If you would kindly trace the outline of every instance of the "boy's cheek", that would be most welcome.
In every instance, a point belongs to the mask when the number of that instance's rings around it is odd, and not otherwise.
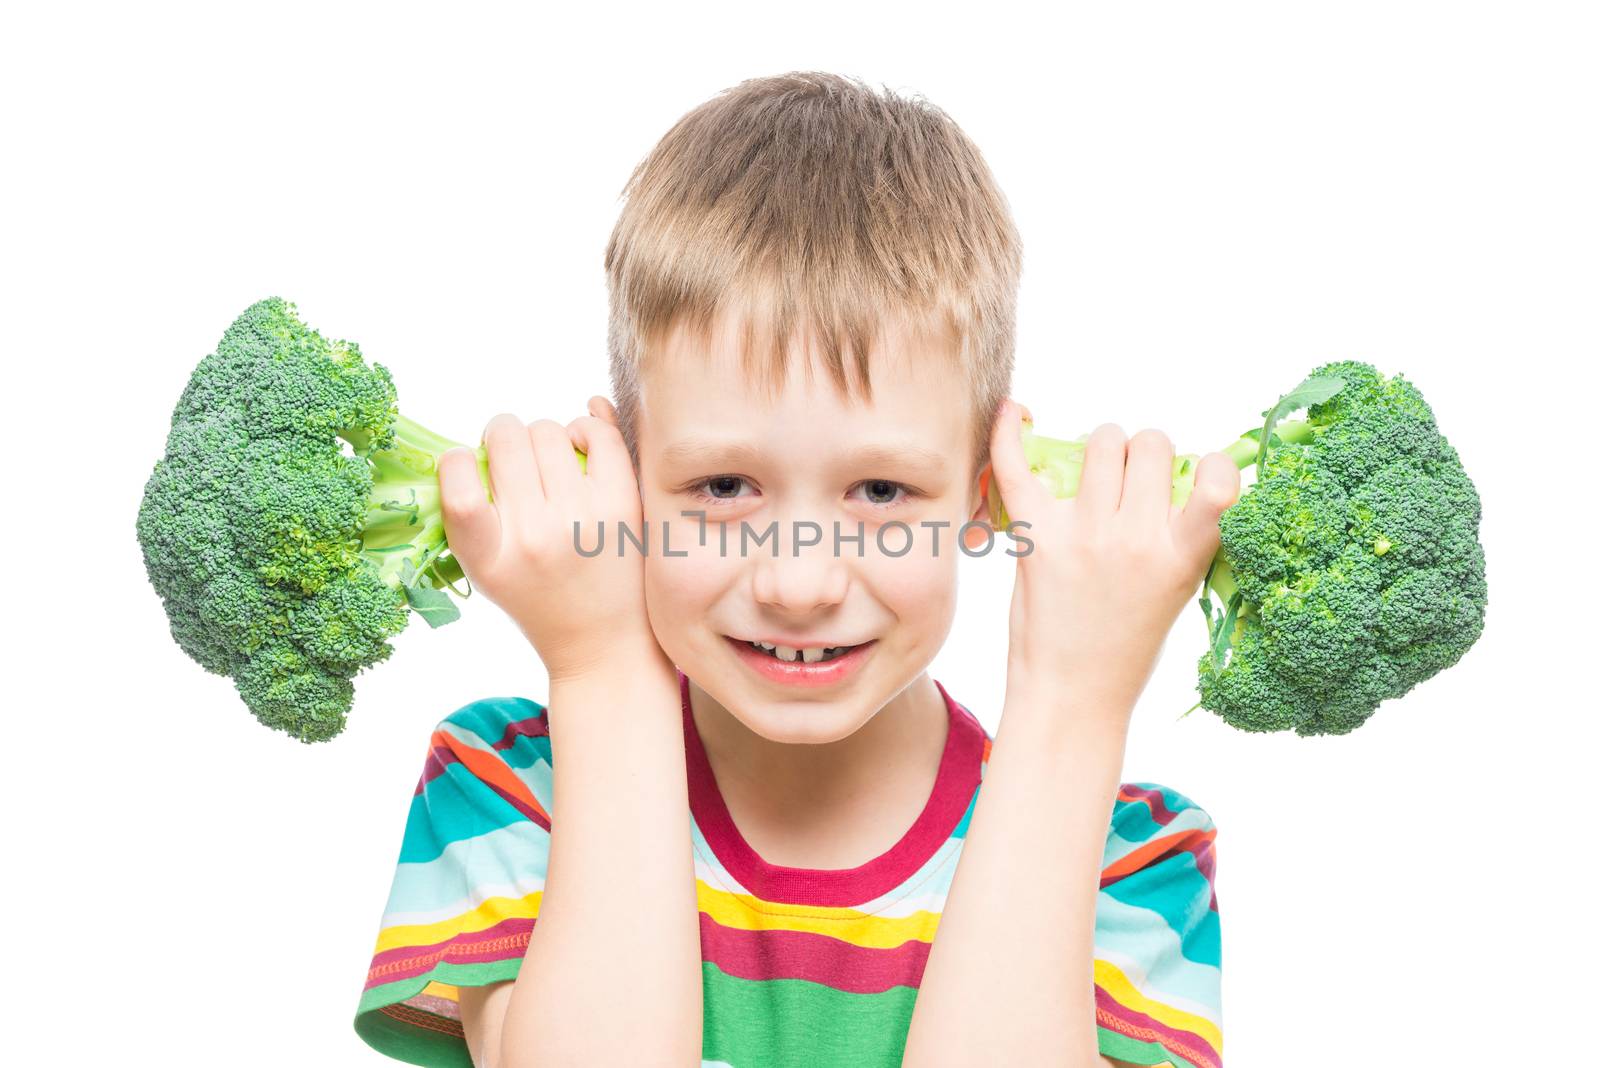
[[[954,555],[945,556],[946,546],[941,546],[940,556],[910,555],[894,558],[869,555],[865,560],[851,562],[874,595],[901,620],[920,624],[924,620],[931,624],[954,614],[957,575]],[[953,545],[948,547],[953,554],[956,550]]]
[[[680,551],[675,526],[669,556],[654,544],[643,562],[646,603],[653,618],[668,620],[676,618],[680,626],[689,619],[697,618],[710,609],[736,580],[741,561],[735,557],[721,555],[714,540],[701,548],[692,535],[685,538]]]

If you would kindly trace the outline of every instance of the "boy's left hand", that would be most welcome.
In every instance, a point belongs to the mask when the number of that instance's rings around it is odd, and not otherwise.
[[[1183,507],[1171,504],[1174,449],[1165,433],[1146,429],[1128,439],[1116,424],[1103,424],[1088,438],[1078,493],[1072,498],[1055,498],[1027,467],[1020,441],[1021,409],[1008,399],[996,421],[991,446],[993,474],[1013,523],[1027,523],[1021,533],[1034,544],[1017,543],[1018,569],[1010,616],[1009,678],[1065,686],[1072,706],[1124,730],[1176,617],[1193,596],[1220,544],[1218,517],[1239,497],[1240,471],[1227,455],[1213,452],[1200,459],[1191,495]]]

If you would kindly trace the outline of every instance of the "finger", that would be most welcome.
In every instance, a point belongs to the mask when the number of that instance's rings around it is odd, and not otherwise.
[[[1220,543],[1218,524],[1221,514],[1238,499],[1241,473],[1229,455],[1215,451],[1203,457],[1197,466],[1193,489],[1183,508],[1172,518],[1174,541],[1191,553],[1194,560],[1204,562],[1214,556]]]
[[[636,481],[633,477],[632,463],[620,433],[614,425],[597,416],[583,416],[573,420],[566,429],[573,446],[586,454],[585,471],[589,477],[597,479],[600,484],[609,487]]]
[[[582,473],[569,436],[565,427],[551,419],[540,419],[528,425],[528,432],[546,498],[571,501],[579,490]]]
[[[1047,493],[1028,467],[1021,443],[1021,410],[1014,402],[1007,400],[1003,404],[992,431],[990,447],[990,463],[991,477],[1011,521],[1030,521],[1039,500]]]
[[[493,560],[498,554],[501,537],[501,520],[496,505],[488,500],[480,475],[476,451],[465,447],[457,447],[444,451],[437,463],[441,507],[448,546],[471,580],[478,564]]]
[[[491,487],[499,510],[503,532],[526,529],[533,521],[544,499],[544,492],[527,427],[516,415],[503,413],[490,420],[484,432],[484,442],[488,453]]]
[[[1158,526],[1169,519],[1171,510],[1172,472],[1175,450],[1169,438],[1159,430],[1145,428],[1128,441],[1126,472],[1119,512],[1137,527]]]
[[[1084,462],[1076,497],[1081,514],[1102,516],[1116,511],[1120,505],[1127,461],[1127,439],[1122,429],[1115,423],[1106,423],[1097,428],[1090,436],[1085,446]]]
[[[620,427],[618,412],[606,396],[596,395],[590,398],[587,408],[590,415],[610,424],[614,427]]]

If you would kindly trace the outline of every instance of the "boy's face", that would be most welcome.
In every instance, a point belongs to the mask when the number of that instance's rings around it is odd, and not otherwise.
[[[769,391],[742,371],[732,324],[724,319],[713,332],[709,348],[677,331],[652,355],[643,375],[636,428],[643,510],[650,539],[645,561],[646,604],[658,643],[679,668],[750,730],[776,743],[826,743],[852,734],[924,670],[950,631],[955,604],[959,528],[980,513],[970,396],[952,360],[942,351],[919,351],[897,335],[872,353],[872,401],[843,396],[814,356],[792,349],[782,389]],[[801,650],[793,663],[751,646],[752,640]]]

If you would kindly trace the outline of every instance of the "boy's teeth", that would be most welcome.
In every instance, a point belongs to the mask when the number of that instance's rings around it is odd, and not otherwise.
[[[788,662],[816,663],[831,659],[851,650],[852,646],[799,648],[777,645],[765,642],[752,640],[747,643],[753,647],[767,651],[778,659]]]

